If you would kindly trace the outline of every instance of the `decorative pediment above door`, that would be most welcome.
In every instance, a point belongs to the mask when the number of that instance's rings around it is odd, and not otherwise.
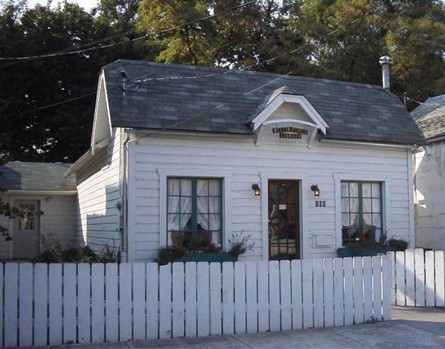
[[[319,130],[325,135],[328,126],[315,109],[303,95],[298,95],[286,87],[282,87],[266,98],[265,102],[260,106],[252,117],[250,122],[256,134],[256,144],[291,144],[304,145],[311,147]]]

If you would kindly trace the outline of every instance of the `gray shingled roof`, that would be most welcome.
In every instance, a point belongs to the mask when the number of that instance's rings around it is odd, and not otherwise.
[[[429,98],[421,105],[411,112],[412,117],[415,119],[417,124],[421,130],[426,139],[430,139],[438,137],[445,135],[445,95],[441,95],[435,97]]]
[[[417,126],[396,96],[378,86],[354,83],[248,71],[230,71],[222,69],[125,60],[119,60],[104,67],[112,126],[155,130],[166,129],[170,130],[251,135],[253,131],[248,122],[269,95],[284,86],[295,94],[304,95],[329,126],[327,134],[323,137],[327,139],[396,144],[424,144],[425,140]],[[130,80],[123,97],[121,71],[125,71]],[[222,103],[227,103],[215,110],[210,109]],[[245,94],[256,88],[253,93]]]
[[[76,189],[75,178],[72,176],[64,179],[64,175],[73,164],[59,163],[22,162],[10,162],[0,167],[0,188],[10,190],[37,191],[75,191]]]

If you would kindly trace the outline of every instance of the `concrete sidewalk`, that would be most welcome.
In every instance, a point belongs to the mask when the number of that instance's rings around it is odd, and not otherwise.
[[[227,335],[199,338],[183,338],[163,340],[140,341],[121,343],[112,343],[89,345],[77,345],[61,346],[56,348],[85,349],[97,348],[106,349],[161,348],[212,349],[272,348],[277,349],[306,348],[445,348],[445,308],[421,308],[393,307],[392,320],[373,324],[356,325],[344,327],[277,332],[271,332],[256,334]]]

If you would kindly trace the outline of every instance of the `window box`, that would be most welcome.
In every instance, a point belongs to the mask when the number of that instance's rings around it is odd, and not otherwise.
[[[175,262],[203,262],[201,261],[208,262],[234,262],[238,260],[238,256],[234,256],[227,252],[194,252],[192,253],[186,253],[181,257],[175,260]]]
[[[337,256],[342,258],[346,257],[365,256],[376,256],[380,254],[385,254],[388,252],[395,252],[397,248],[390,246],[367,246],[355,245],[351,244],[351,246],[344,246],[337,249]]]

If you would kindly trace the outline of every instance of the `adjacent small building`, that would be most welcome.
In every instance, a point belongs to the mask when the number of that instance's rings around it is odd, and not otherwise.
[[[429,98],[422,104],[414,110],[411,114],[427,140],[428,144],[417,151],[414,156],[414,164],[415,174],[414,178],[415,192],[416,236],[416,247],[428,248],[436,250],[445,250],[445,183],[443,179],[445,176],[445,95],[441,95],[435,97]]]
[[[58,241],[64,246],[75,245],[80,242],[76,235],[76,220],[77,198],[76,184],[73,177],[63,178],[65,174],[72,164],[27,162],[10,162],[0,167],[0,198],[3,202],[17,208],[22,212],[22,216],[11,219],[0,215],[0,226],[2,227],[0,237],[0,259],[31,259],[37,257],[41,251],[42,239],[46,237]]]
[[[76,174],[78,197],[78,230],[91,247],[107,245],[121,249],[127,262],[155,260],[160,247],[174,245],[189,248],[217,246],[227,249],[233,235],[248,235],[256,247],[241,258],[255,260],[332,257],[342,244],[360,239],[378,240],[383,235],[406,240],[414,247],[413,183],[412,149],[425,141],[414,121],[395,95],[385,88],[363,84],[248,71],[241,71],[125,60],[119,60],[102,68],[99,80],[91,147],[71,168],[67,174]]]

